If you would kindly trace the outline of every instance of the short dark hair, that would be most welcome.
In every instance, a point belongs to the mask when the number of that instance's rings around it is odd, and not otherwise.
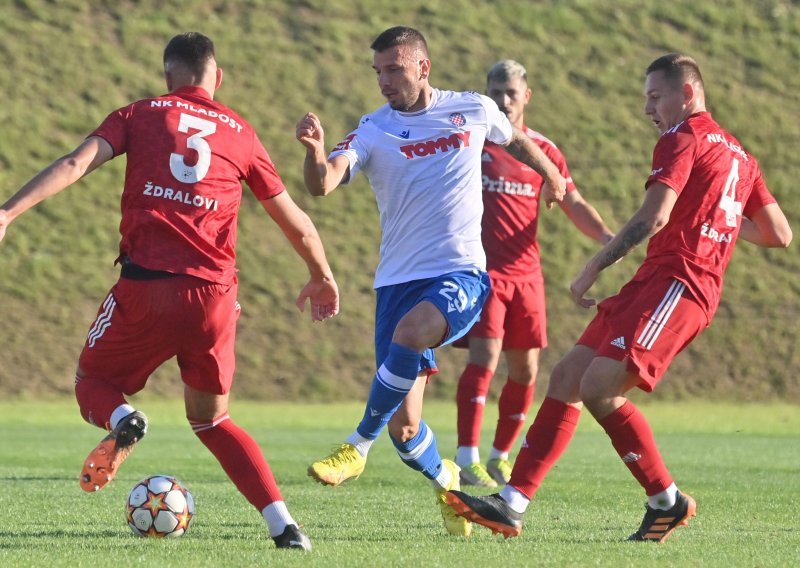
[[[668,82],[676,85],[686,81],[699,84],[702,89],[705,85],[697,62],[690,56],[680,53],[669,53],[654,60],[647,68],[646,75],[656,71],[663,71]]]
[[[206,65],[209,60],[215,58],[215,51],[213,41],[206,36],[198,32],[188,32],[174,36],[165,47],[163,58],[165,66],[169,62],[177,62],[182,64],[188,68],[198,79],[202,77],[205,71]]]
[[[404,26],[397,26],[388,29],[381,33],[372,43],[370,47],[377,52],[382,52],[393,47],[403,45],[416,47],[422,51],[428,57],[428,48],[427,43],[422,33],[413,28]]]

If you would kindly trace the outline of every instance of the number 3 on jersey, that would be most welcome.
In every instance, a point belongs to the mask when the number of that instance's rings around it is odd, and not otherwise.
[[[737,217],[742,215],[742,202],[736,200],[736,185],[739,180],[738,167],[739,163],[738,159],[734,158],[732,164],[718,207],[726,213],[726,226],[734,228],[738,226],[738,222]]]
[[[191,115],[181,113],[178,128],[178,132],[187,133],[191,128],[199,131],[187,138],[187,147],[195,150],[198,154],[197,163],[193,166],[188,166],[185,162],[186,158],[183,154],[174,153],[170,154],[170,171],[176,179],[185,183],[196,183],[204,178],[208,172],[211,160],[211,149],[208,143],[204,138],[214,133],[217,127],[216,123]]]

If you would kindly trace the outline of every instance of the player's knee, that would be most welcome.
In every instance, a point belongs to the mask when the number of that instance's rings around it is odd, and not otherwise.
[[[538,372],[538,364],[527,365],[519,375],[517,382],[527,385],[531,385],[535,383]]]
[[[388,427],[391,437],[399,443],[404,443],[415,437],[419,430],[419,423],[415,424],[404,421],[393,422],[391,420]]]
[[[447,322],[440,312],[430,302],[422,302],[404,316],[400,321],[394,331],[392,341],[413,350],[420,352],[443,341],[447,332]]]
[[[207,393],[187,387],[185,387],[184,397],[186,416],[189,421],[212,421],[227,414],[228,410],[228,394],[223,394]]]
[[[583,375],[580,386],[580,397],[588,409],[595,415],[605,412],[615,398],[622,397],[640,381],[639,376],[626,371],[625,363],[607,358],[594,358]]]
[[[499,364],[502,353],[503,340],[499,338],[475,338],[469,337],[469,364],[473,364],[490,370],[494,372]]]
[[[600,378],[589,373],[587,373],[580,382],[579,395],[580,399],[590,411],[597,407],[605,401],[616,396],[616,392],[608,387],[607,383]]]
[[[435,343],[428,340],[428,335],[425,331],[415,327],[405,326],[396,330],[394,335],[392,341],[414,351],[421,352]]]
[[[517,372],[513,374],[509,371],[509,379],[513,382],[525,386],[530,386],[535,384],[537,374],[535,369],[531,371],[525,370],[527,371]]]
[[[591,408],[593,402],[598,399],[598,393],[596,387],[590,384],[582,382],[579,389],[579,397],[582,402]]]
[[[550,376],[548,387],[547,396],[553,398],[566,402],[579,402],[580,398],[579,394],[580,388],[580,375],[577,375],[577,370],[572,367],[568,361],[563,359],[554,366]]]

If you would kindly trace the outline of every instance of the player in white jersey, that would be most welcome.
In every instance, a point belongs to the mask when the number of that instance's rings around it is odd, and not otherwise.
[[[388,105],[362,118],[359,127],[334,149],[329,158],[341,155],[347,158],[351,180],[359,168],[365,172],[375,193],[380,214],[382,234],[380,262],[376,272],[375,288],[437,276],[457,270],[474,269],[485,270],[485,256],[481,242],[482,190],[481,172],[473,166],[480,158],[485,138],[502,145],[511,138],[511,124],[488,97],[472,92],[456,92],[431,89],[431,102],[422,112],[406,113],[395,110]]]
[[[472,526],[453,512],[445,502],[444,492],[459,486],[458,466],[440,457],[433,432],[421,418],[423,392],[429,376],[437,371],[433,349],[462,337],[476,321],[489,288],[480,233],[482,211],[481,152],[485,139],[504,146],[518,159],[542,174],[547,182],[542,192],[549,205],[564,198],[566,183],[559,171],[527,135],[512,126],[490,98],[474,93],[457,93],[433,89],[428,81],[431,64],[424,36],[410,27],[395,27],[382,32],[371,45],[379,87],[389,104],[362,118],[360,125],[326,157],[323,130],[319,119],[310,112],[297,124],[297,138],[307,149],[304,171],[306,187],[312,195],[323,196],[352,179],[358,170],[364,170],[376,195],[382,226],[381,260],[374,279],[377,292],[375,345],[377,368],[364,416],[354,433],[328,457],[309,466],[309,475],[326,485],[338,485],[363,473],[369,448],[388,422],[389,434],[403,462],[432,481],[446,526],[449,533],[468,536]]]

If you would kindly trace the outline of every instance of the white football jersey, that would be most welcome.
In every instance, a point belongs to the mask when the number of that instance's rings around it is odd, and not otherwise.
[[[375,194],[380,215],[382,239],[374,286],[379,287],[439,276],[452,271],[475,269],[485,270],[486,260],[481,241],[482,194],[481,155],[485,139],[505,146],[512,136],[512,127],[507,118],[490,98],[474,92],[456,92],[433,89],[432,100],[426,109],[413,113],[399,112],[386,105],[362,118],[358,127],[333,149],[329,157],[345,154],[350,164],[350,180],[360,169],[365,173]]]

